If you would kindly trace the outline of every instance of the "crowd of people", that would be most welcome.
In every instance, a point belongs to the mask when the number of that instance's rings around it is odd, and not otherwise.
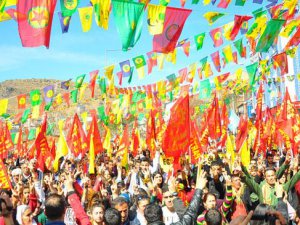
[[[12,189],[1,189],[0,224],[14,224],[27,225],[31,224],[48,225],[91,225],[180,225],[215,225],[278,224],[282,225],[291,224],[295,225],[300,224],[300,209],[299,205],[300,189],[300,180],[299,160],[298,156],[292,156],[290,151],[286,149],[272,149],[267,151],[265,155],[253,156],[250,165],[246,168],[241,163],[237,156],[233,167],[226,158],[222,158],[216,146],[209,146],[210,161],[204,154],[196,165],[191,164],[187,158],[180,161],[180,167],[167,171],[163,171],[159,160],[164,152],[158,144],[155,154],[152,160],[148,151],[140,149],[136,157],[129,155],[128,168],[122,167],[121,158],[116,156],[114,151],[111,158],[104,151],[95,158],[95,174],[89,174],[85,167],[87,161],[85,157],[79,160],[71,156],[61,158],[58,171],[45,171],[41,173],[37,168],[35,159],[28,160],[21,158],[16,159],[8,158],[4,160],[11,180]]]

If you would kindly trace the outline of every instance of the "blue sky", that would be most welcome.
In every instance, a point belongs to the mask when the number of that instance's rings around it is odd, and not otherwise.
[[[18,32],[17,23],[13,20],[0,23],[0,82],[9,79],[40,78],[56,79],[65,80],[71,78],[75,78],[79,75],[92,71],[99,68],[101,76],[104,67],[113,63],[117,65],[114,72],[120,71],[119,62],[123,61],[142,54],[146,55],[146,53],[152,50],[152,38],[147,29],[146,22],[147,12],[146,10],[144,21],[144,26],[140,40],[133,49],[127,52],[122,52],[121,47],[121,43],[114,22],[113,14],[111,13],[108,31],[99,28],[93,19],[92,29],[86,33],[82,33],[78,12],[73,15],[68,33],[62,35],[57,13],[60,9],[60,4],[58,0],[56,7],[53,22],[51,35],[50,48],[46,49],[44,46],[36,48],[26,48],[22,47]],[[249,0],[246,3],[244,7],[234,5],[235,0],[232,1],[227,9],[217,8],[218,0],[214,7],[210,4],[204,7],[201,0],[197,5],[192,5],[190,0],[188,0],[185,7],[193,10],[186,22],[184,29],[179,40],[189,38],[191,42],[191,46],[190,57],[186,57],[181,49],[178,50],[176,65],[166,62],[163,70],[159,72],[156,68],[151,75],[146,75],[145,79],[139,80],[136,74],[134,75],[132,85],[141,85],[158,81],[173,73],[177,74],[178,70],[209,55],[216,50],[213,46],[211,39],[208,32],[233,20],[235,14],[242,15],[251,15],[251,12],[269,3],[265,0],[263,5],[256,4]],[[214,11],[228,13],[211,26],[208,25],[207,21],[203,18],[203,14],[209,11]],[[207,31],[203,49],[196,52],[193,36]],[[169,6],[180,7],[180,0],[171,0]],[[87,6],[88,0],[81,0],[80,7]],[[220,73],[224,73],[232,69],[229,65]],[[221,50],[228,42],[226,42],[217,49]],[[153,1],[152,4],[158,4],[158,1]],[[128,83],[123,80],[125,87]]]

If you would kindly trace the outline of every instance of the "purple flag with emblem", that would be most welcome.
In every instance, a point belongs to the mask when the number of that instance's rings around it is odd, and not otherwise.
[[[63,17],[62,13],[60,12],[58,12],[58,14],[59,18],[62,31],[62,33],[67,33],[68,31],[71,18],[71,16],[69,16]]]
[[[54,96],[54,87],[53,85],[49,85],[49,86],[44,87],[43,92],[44,90],[44,100],[46,104],[50,103],[52,100]]]
[[[120,67],[123,77],[130,77],[131,73],[131,70],[130,61],[128,60],[124,61],[119,63]]]

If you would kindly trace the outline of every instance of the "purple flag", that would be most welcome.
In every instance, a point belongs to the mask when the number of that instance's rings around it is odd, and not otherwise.
[[[50,103],[52,101],[54,94],[54,87],[53,85],[49,85],[49,86],[44,87],[43,92],[44,90],[44,100],[46,104]]]
[[[260,4],[262,4],[263,0],[253,0],[253,3]]]
[[[130,61],[128,60],[124,61],[119,63],[123,77],[130,77],[131,74],[131,70]]]
[[[71,16],[69,16],[63,17],[61,12],[58,12],[58,14],[61,26],[62,32],[63,33],[67,33],[68,31],[71,18]]]
[[[69,89],[70,85],[71,78],[70,80],[69,78],[69,80],[61,82],[61,88],[67,90]]]

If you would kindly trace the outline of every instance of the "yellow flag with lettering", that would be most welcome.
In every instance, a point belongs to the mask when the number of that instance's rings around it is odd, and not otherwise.
[[[91,6],[87,6],[89,7],[78,8],[79,16],[81,23],[82,27],[82,31],[84,32],[88,32],[91,29],[92,23],[93,7]]]

